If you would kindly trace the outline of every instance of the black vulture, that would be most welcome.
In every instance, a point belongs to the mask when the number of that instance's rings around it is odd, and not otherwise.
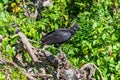
[[[67,28],[69,29],[63,28],[56,30],[53,31],[49,33],[42,37],[42,43],[45,44],[49,45],[54,44],[59,44],[60,46],[60,52],[62,52],[61,47],[61,45],[72,37],[80,27],[79,27],[77,23],[75,23],[71,26],[73,27]]]

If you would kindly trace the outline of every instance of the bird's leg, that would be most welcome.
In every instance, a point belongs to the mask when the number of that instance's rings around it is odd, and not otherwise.
[[[60,47],[60,53],[63,53],[62,49],[62,45],[60,45],[59,49]]]
[[[46,51],[45,50],[51,46],[48,45],[44,45],[42,49],[42,50]]]

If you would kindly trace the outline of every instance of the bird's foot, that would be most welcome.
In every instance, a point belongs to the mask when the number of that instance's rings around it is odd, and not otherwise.
[[[60,53],[65,53],[62,51],[62,47],[60,47]]]
[[[60,52],[60,53],[64,53],[61,49]]]
[[[46,45],[41,49],[45,51],[46,49],[50,47],[51,46]]]

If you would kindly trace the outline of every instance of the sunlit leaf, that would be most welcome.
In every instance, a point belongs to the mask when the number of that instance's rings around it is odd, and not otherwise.
[[[117,38],[115,34],[113,32],[112,37],[113,42],[114,41],[118,39]]]
[[[8,0],[3,0],[4,4],[8,3]]]

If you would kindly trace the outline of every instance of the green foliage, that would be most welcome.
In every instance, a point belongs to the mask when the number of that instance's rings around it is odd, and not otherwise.
[[[119,0],[92,0],[94,1],[88,0],[56,0],[52,1],[52,5],[49,7],[42,8],[41,15],[41,19],[37,21],[34,20],[30,18],[26,18],[23,14],[24,13],[19,11],[14,12],[15,10],[13,9],[18,9],[19,7],[15,4],[16,8],[12,8],[13,12],[9,11],[8,8],[13,6],[10,6],[11,3],[13,5],[14,1],[9,2],[8,0],[3,0],[1,1],[0,2],[0,34],[4,36],[2,37],[7,37],[3,40],[2,45],[2,49],[0,49],[0,52],[2,52],[2,55],[5,59],[12,60],[12,57],[16,54],[15,51],[14,47],[12,47],[16,42],[18,38],[14,35],[15,33],[14,29],[10,27],[12,26],[11,23],[15,23],[19,25],[21,29],[28,38],[36,41],[41,43],[40,41],[42,37],[42,32],[48,33],[49,32],[56,29],[70,27],[70,26],[72,22],[76,22],[80,25],[82,29],[79,31],[77,33],[73,38],[63,45],[63,51],[66,53],[69,60],[72,65],[79,68],[84,64],[90,62],[92,62],[96,64],[100,69],[106,80],[119,80],[120,78],[120,4],[119,6],[120,2]],[[59,49],[52,46],[48,49],[48,50],[54,54],[57,54],[59,51]],[[13,70],[13,74],[10,75],[13,79],[19,79],[19,77],[16,72],[19,72],[14,69]],[[0,74],[0,80],[5,80],[5,76],[1,71]],[[25,57],[28,57],[29,60],[25,59],[25,61],[30,61],[29,56],[25,51]],[[39,48],[40,48],[40,44],[33,43],[33,45]],[[98,79],[99,80],[99,76],[97,74],[96,76],[96,80]]]
[[[5,75],[0,72],[0,80],[6,80],[5,77]]]
[[[13,68],[11,66],[8,66],[6,65],[4,66],[4,68],[1,70],[1,72],[0,72],[0,80],[6,80],[6,77],[9,76],[13,80],[19,79],[19,80],[27,80],[27,79],[24,74],[23,75],[20,69],[17,69],[17,68]],[[10,76],[9,76],[10,75]]]
[[[25,76],[25,75],[22,74],[20,70],[16,69],[12,69],[12,72],[10,77],[14,80],[19,79],[23,80],[27,80]],[[16,76],[16,74],[17,74],[17,75]]]

